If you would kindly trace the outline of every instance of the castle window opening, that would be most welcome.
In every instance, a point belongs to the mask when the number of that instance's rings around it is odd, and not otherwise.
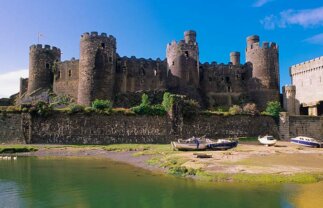
[[[49,69],[50,67],[49,63],[46,63],[45,67],[47,68],[45,69]]]
[[[185,51],[185,56],[188,57],[189,55],[188,51]]]
[[[141,68],[141,75],[145,75],[145,69],[143,68]]]
[[[109,57],[109,62],[112,62],[112,57]]]
[[[226,77],[225,79],[228,84],[230,81],[230,77]]]
[[[175,64],[173,60],[172,65],[174,65]]]
[[[101,43],[101,47],[104,48],[105,48],[105,43]]]
[[[69,77],[71,77],[72,73],[70,69],[68,72]]]

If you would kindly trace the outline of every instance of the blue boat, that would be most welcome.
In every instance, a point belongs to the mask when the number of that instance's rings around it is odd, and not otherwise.
[[[236,140],[223,139],[219,139],[216,141],[212,141],[214,140],[207,139],[207,149],[216,150],[225,150],[233,148],[237,146],[238,145],[238,141]]]
[[[317,148],[321,147],[321,143],[314,139],[309,137],[302,136],[298,136],[298,137],[293,138],[292,137],[290,142],[296,144],[309,147],[313,147]]]

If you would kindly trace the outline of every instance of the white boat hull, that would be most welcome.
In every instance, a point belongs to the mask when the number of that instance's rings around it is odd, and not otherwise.
[[[298,137],[294,138],[291,138],[291,141],[290,142],[294,144],[301,145],[307,147],[312,147],[317,148],[321,147],[321,143],[320,143],[314,139],[307,137]],[[301,139],[302,138],[304,139]]]
[[[271,136],[265,136],[263,137],[258,137],[258,141],[262,144],[264,145],[271,146],[275,145],[277,142],[278,141]]]
[[[205,144],[201,143],[197,145],[196,143],[185,143],[171,142],[171,144],[173,148],[173,149],[180,150],[205,150],[207,148],[207,144]]]

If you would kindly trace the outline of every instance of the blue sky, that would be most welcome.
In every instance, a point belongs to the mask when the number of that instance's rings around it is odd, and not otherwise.
[[[0,97],[7,96],[11,93],[18,90],[18,77],[27,75],[29,46],[37,42],[37,34],[41,33],[45,36],[40,39],[40,43],[53,45],[61,48],[63,60],[74,57],[79,58],[79,36],[84,32],[98,31],[114,35],[117,39],[117,50],[120,55],[150,58],[165,58],[166,44],[174,39],[179,40],[183,38],[183,32],[188,29],[193,29],[197,31],[197,38],[200,48],[200,62],[213,61],[228,63],[230,51],[241,51],[243,63],[247,35],[257,34],[261,36],[261,41],[272,41],[278,43],[280,50],[280,61],[281,85],[289,83],[288,67],[294,64],[323,55],[323,0],[233,0],[229,1],[157,0],[36,0],[1,0],[0,13]]]

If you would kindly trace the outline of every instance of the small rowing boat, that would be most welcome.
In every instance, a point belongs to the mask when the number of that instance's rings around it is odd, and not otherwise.
[[[185,140],[183,139],[179,139],[176,143],[175,141],[171,142],[171,144],[174,150],[180,150],[184,151],[195,150],[205,150],[207,147],[206,139],[202,138],[193,137]]]

